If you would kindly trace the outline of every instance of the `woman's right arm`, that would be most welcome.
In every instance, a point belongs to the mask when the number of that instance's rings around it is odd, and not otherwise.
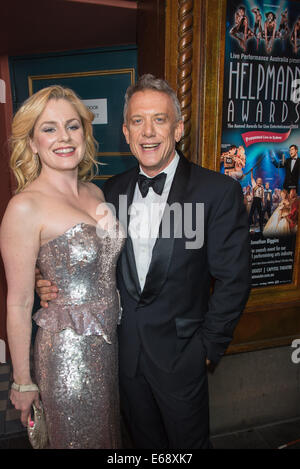
[[[0,233],[0,247],[5,269],[8,290],[7,299],[7,333],[13,368],[13,378],[15,383],[19,385],[27,385],[32,383],[30,372],[31,317],[34,298],[35,266],[40,244],[40,226],[37,221],[38,211],[33,200],[26,194],[21,194],[16,196],[10,201],[2,221]],[[12,389],[11,394],[11,400],[17,409],[21,411],[22,424],[26,425],[33,400],[38,404],[38,391],[32,391],[20,392]]]

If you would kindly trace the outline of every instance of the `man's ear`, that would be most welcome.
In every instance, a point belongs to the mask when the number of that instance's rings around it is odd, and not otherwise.
[[[180,121],[176,123],[175,134],[175,139],[177,143],[180,141],[183,135],[184,131],[184,125],[183,120],[180,120]]]

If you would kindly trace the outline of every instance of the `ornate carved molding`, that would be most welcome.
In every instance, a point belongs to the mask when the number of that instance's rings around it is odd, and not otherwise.
[[[177,71],[177,93],[181,108],[184,124],[184,135],[179,145],[180,149],[188,159],[191,159],[191,131],[192,101],[192,86],[193,82],[192,77],[193,41],[193,16],[194,0],[178,0],[178,48]]]

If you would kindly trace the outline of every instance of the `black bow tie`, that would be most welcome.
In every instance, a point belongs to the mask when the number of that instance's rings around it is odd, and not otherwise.
[[[165,173],[161,173],[159,174],[153,178],[149,178],[141,174],[139,174],[138,178],[138,182],[139,188],[143,198],[148,194],[149,188],[150,187],[152,187],[155,192],[160,195],[162,194],[167,174]]]

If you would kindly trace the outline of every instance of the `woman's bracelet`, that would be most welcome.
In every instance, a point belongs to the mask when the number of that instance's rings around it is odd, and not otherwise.
[[[20,385],[13,382],[11,386],[11,388],[19,392],[25,392],[34,391],[38,391],[39,393],[39,389],[37,385],[33,383],[32,384],[24,385]]]

